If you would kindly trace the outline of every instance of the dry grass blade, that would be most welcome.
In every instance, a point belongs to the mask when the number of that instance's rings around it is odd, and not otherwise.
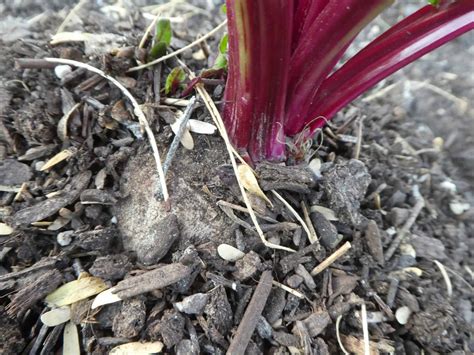
[[[305,232],[306,232],[311,243],[314,243],[319,242],[318,241],[315,235],[311,233],[307,225],[303,219],[296,211],[279,193],[274,190],[271,190],[272,192],[285,206],[295,217],[302,226]]]
[[[88,2],[87,0],[80,0],[71,10],[60,25],[57,30],[56,33],[57,34],[63,31],[65,27],[71,19],[80,9],[80,8]]]
[[[451,298],[452,296],[453,290],[451,281],[446,269],[443,264],[436,260],[433,260],[433,261],[439,269],[442,275],[446,285],[448,297]]]
[[[169,194],[167,189],[165,176],[161,162],[161,160],[156,141],[154,135],[140,106],[136,100],[126,88],[122,84],[112,77],[106,74],[102,71],[94,67],[84,63],[72,60],[55,58],[44,58],[47,62],[70,65],[76,67],[84,68],[101,76],[109,81],[122,91],[122,92],[130,101],[134,109],[134,113],[137,117],[142,127],[146,132],[153,151],[161,186],[161,190],[165,201],[169,200]]]
[[[154,18],[150,24],[147,28],[139,44],[138,48],[143,48],[149,35],[151,31],[155,25],[157,21],[161,15],[161,13],[158,13]]]
[[[245,204],[247,208],[252,221],[261,240],[264,245],[270,248],[283,250],[291,252],[295,252],[293,249],[271,243],[267,241],[259,224],[257,218],[247,194],[239,178],[237,162],[236,161],[236,155],[245,164],[246,164],[243,160],[237,153],[230,142],[230,140],[219,112],[215,104],[210,96],[201,84],[197,83],[196,89],[202,98],[207,108],[225,143],[238,184]],[[192,80],[196,77],[182,61],[178,60],[181,65],[188,73],[188,74]]]
[[[272,283],[276,286],[297,297],[301,299],[306,299],[309,301],[307,297],[303,294],[302,293],[287,286],[283,284],[273,280]]]
[[[216,33],[221,29],[227,25],[227,20],[226,20],[209,32],[203,36],[193,42],[182,48],[178,50],[161,57],[148,63],[134,67],[130,68],[128,72],[136,71],[147,68],[162,62],[179,54],[199,44]]]
[[[336,333],[338,344],[341,349],[345,355],[350,355],[350,354],[345,348],[342,342],[340,334],[340,323],[342,319],[342,315],[340,315],[337,317],[336,324]]]
[[[364,354],[366,355],[370,355],[371,351],[370,352],[370,347],[369,332],[368,327],[367,312],[365,303],[363,303],[361,307],[361,317],[363,334],[364,344]]]

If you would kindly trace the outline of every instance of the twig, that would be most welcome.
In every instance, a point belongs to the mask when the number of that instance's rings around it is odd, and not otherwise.
[[[195,87],[202,98],[207,108],[225,143],[228,153],[244,202],[249,212],[252,221],[263,244],[268,247],[292,252],[296,252],[293,249],[268,242],[265,237],[260,227],[251,203],[239,177],[237,165],[236,161],[236,157],[240,159],[244,164],[245,162],[238,154],[233,147],[231,143],[219,112],[215,104],[210,96],[200,82]],[[194,80],[195,75],[183,62],[178,59],[178,61],[183,68],[187,71],[190,78]]]
[[[112,77],[106,74],[102,71],[94,67],[84,63],[72,60],[55,58],[44,58],[44,60],[50,63],[55,63],[71,65],[77,67],[83,68],[100,75],[109,81],[122,91],[122,92],[131,102],[134,109],[134,113],[137,117],[142,127],[146,132],[153,151],[159,177],[161,188],[165,202],[169,200],[169,194],[167,189],[165,176],[161,162],[161,160],[156,141],[153,133],[143,112],[135,98],[131,94],[122,84]]]
[[[370,347],[369,332],[368,327],[367,312],[365,303],[362,303],[361,308],[361,317],[363,334],[364,344],[364,355],[370,355]]]
[[[178,148],[182,137],[187,127],[188,122],[194,110],[196,101],[196,97],[194,95],[189,101],[188,105],[185,110],[181,119],[182,120],[178,130],[171,144],[164,163],[163,166],[163,170],[166,176],[167,173]]]
[[[351,247],[351,246],[350,242],[346,242],[338,249],[332,254],[317,266],[311,271],[311,275],[314,276],[322,272],[323,271],[333,263],[347,252]]]
[[[273,277],[272,276],[271,271],[268,270],[263,272],[259,282],[251,299],[247,307],[243,317],[231,342],[226,354],[230,354],[235,355],[244,354],[249,342],[256,327],[260,316],[264,308],[271,290]]]
[[[432,261],[436,264],[440,271],[442,275],[446,285],[448,297],[451,298],[452,296],[453,290],[451,281],[444,265],[439,262],[440,261],[434,260]]]
[[[44,59],[24,58],[19,58],[15,59],[15,68],[18,69],[51,69],[55,68],[58,64],[52,63]]]
[[[293,289],[283,284],[276,281],[272,281],[273,285],[274,285],[297,297],[301,299],[308,299],[305,295],[300,292]]]
[[[318,240],[315,235],[312,234],[309,229],[305,222],[292,206],[277,192],[275,190],[271,190],[272,192],[285,206],[295,217],[302,226],[304,230],[307,234],[311,244],[314,243],[318,242]]]
[[[249,213],[247,208],[243,207],[239,205],[233,204],[227,201],[223,200],[219,200],[218,202],[217,200],[217,205],[230,208],[240,212],[247,213]],[[270,217],[268,217],[257,212],[256,211],[256,215],[260,218],[268,222],[273,223],[279,223],[278,221]]]
[[[307,225],[311,235],[312,235],[312,237],[319,245],[319,242],[318,237],[313,225],[312,221],[311,221],[307,205],[306,204],[304,201],[301,201],[301,207],[303,212],[303,216]],[[308,238],[311,240],[311,237]]]
[[[397,249],[400,244],[408,233],[412,225],[413,225],[422,209],[425,205],[424,199],[420,196],[417,201],[411,212],[411,215],[400,230],[396,237],[393,240],[385,254],[385,260],[388,261],[393,255]]]
[[[199,44],[207,39],[213,35],[221,29],[227,24],[227,20],[222,23],[206,34],[193,42],[182,48],[155,60],[145,64],[130,68],[128,72],[136,71],[147,68],[164,61],[177,55]]]
[[[80,0],[71,10],[62,22],[58,28],[56,32],[56,34],[63,32],[63,31],[65,27],[72,17],[72,16],[76,14],[76,12],[80,10],[81,7],[87,3],[87,0]]]

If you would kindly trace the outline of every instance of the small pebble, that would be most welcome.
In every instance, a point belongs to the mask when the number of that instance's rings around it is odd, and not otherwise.
[[[72,68],[68,65],[59,65],[54,68],[54,72],[56,76],[60,79],[62,79],[68,74],[72,72]]]
[[[322,213],[318,212],[311,212],[311,220],[315,228],[316,232],[320,239],[321,244],[325,247],[331,249],[335,248],[339,243],[342,239],[342,236],[338,234],[337,229],[333,224],[326,219]]]
[[[409,319],[412,312],[409,307],[405,306],[404,306],[402,307],[401,307],[396,310],[395,317],[399,324],[403,325],[407,324]]]
[[[463,214],[465,212],[470,209],[470,204],[457,201],[454,201],[449,204],[451,210],[454,214],[458,216]]]
[[[72,235],[75,233],[72,231],[65,231],[57,234],[57,241],[60,246],[68,246],[72,241]]]

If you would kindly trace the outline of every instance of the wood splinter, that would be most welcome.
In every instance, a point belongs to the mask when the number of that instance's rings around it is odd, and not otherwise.
[[[271,272],[267,270],[263,272],[259,282],[252,297],[241,321],[228,349],[226,354],[233,355],[244,354],[250,340],[258,322],[260,316],[265,306],[271,290],[273,278]]]
[[[347,252],[351,247],[351,246],[350,242],[346,242],[338,249],[332,254],[317,266],[311,271],[311,276],[315,276],[323,271],[333,263]]]

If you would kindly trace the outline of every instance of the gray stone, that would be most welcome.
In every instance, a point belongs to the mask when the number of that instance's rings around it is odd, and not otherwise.
[[[337,228],[330,222],[326,219],[324,215],[318,212],[311,212],[311,219],[321,244],[325,247],[331,249],[335,248],[339,243],[342,239],[342,236],[338,235]]]
[[[148,238],[141,243],[137,242],[134,246],[134,250],[137,254],[138,261],[146,265],[156,264],[160,260],[167,254],[174,242],[178,241],[179,235],[178,223],[176,215],[170,214],[155,224],[150,227]]]

